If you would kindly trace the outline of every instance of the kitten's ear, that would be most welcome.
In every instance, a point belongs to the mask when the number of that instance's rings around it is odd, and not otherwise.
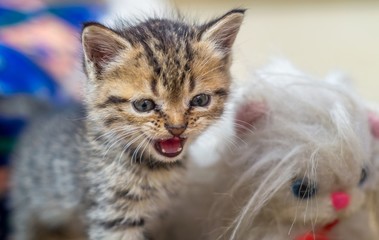
[[[244,9],[234,9],[221,17],[207,24],[202,27],[203,29],[201,33],[201,40],[213,42],[228,54],[235,40],[243,20],[245,11]]]
[[[96,23],[89,23],[84,26],[82,33],[82,44],[84,52],[85,59],[93,63],[97,73],[100,73],[108,63],[118,55],[122,50],[130,47],[130,45],[127,41],[112,30],[100,24]]]

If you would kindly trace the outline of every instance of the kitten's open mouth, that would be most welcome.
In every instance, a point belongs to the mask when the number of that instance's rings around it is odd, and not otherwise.
[[[154,145],[156,150],[162,155],[166,157],[175,157],[179,155],[182,151],[186,140],[185,138],[174,137],[169,139],[164,139],[156,140]]]

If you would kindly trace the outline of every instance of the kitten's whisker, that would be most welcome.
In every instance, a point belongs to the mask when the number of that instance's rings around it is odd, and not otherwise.
[[[115,139],[124,138],[125,138],[136,133],[137,132],[138,132],[137,130],[123,133],[119,134],[119,132],[123,132],[121,130],[117,132],[111,132],[103,136],[104,137],[106,138],[104,142],[105,143],[111,142],[115,140]]]
[[[128,142],[128,143],[125,148],[128,149],[129,149],[130,146],[142,137],[145,135],[141,133],[140,135],[136,136]]]
[[[96,141],[103,137],[111,135],[114,135],[118,133],[119,132],[125,131],[128,132],[132,132],[137,131],[138,128],[136,127],[134,127],[130,129],[126,128],[123,125],[122,127],[118,127],[110,130],[111,131],[106,132],[99,136],[94,139],[94,141]]]
[[[140,162],[142,162],[141,158],[147,148],[152,141],[153,140],[155,139],[158,134],[156,134],[152,137],[148,137],[147,140],[145,147],[144,147],[140,156]],[[149,158],[150,160],[150,156],[149,154]]]
[[[118,162],[119,165],[123,165],[121,163],[121,161],[123,155],[126,151],[127,150],[126,147],[127,144],[125,144],[124,147],[123,147],[117,162]]]
[[[239,147],[237,142],[234,139],[235,136],[228,136],[227,133],[225,133],[221,132],[221,133],[222,134],[218,133],[219,134],[223,137],[223,140],[225,140],[230,144],[226,144],[226,145],[229,149],[230,152],[232,152]]]
[[[126,132],[119,135],[118,136],[117,132],[112,132],[112,134],[110,134],[109,139],[104,143],[112,143],[116,141],[118,141],[123,138],[125,138],[129,136],[134,134],[137,131],[132,131],[130,132]]]
[[[208,56],[208,57],[203,60],[203,61],[199,63],[199,72],[203,72],[204,69],[207,64],[207,62],[208,64],[211,58],[211,56]]]
[[[133,163],[134,161],[133,160],[135,159],[136,161],[134,162],[136,163],[137,163],[137,159],[136,159],[138,151],[139,151],[139,150],[146,140],[146,138],[142,138],[144,139],[139,143],[137,147],[134,151],[132,157],[132,161]],[[138,137],[138,139],[145,136],[146,135],[142,134]]]
[[[116,135],[116,138],[111,140],[112,139],[110,139],[105,147],[106,150],[103,155],[103,160],[104,160],[106,156],[112,147],[118,143],[121,139],[121,137]]]
[[[231,133],[230,139],[237,138],[237,139],[245,144],[247,144],[244,140],[235,134],[235,130],[234,129],[232,135]],[[254,133],[254,131],[252,131],[252,130],[245,127],[246,126],[240,126],[245,128],[247,128],[245,129],[250,131],[250,133]],[[215,119],[219,120],[225,120],[225,118],[221,117]],[[233,126],[239,126],[238,124],[234,123],[233,122]],[[238,143],[235,141],[233,141],[234,144],[232,145],[236,145]],[[224,137],[229,137],[228,135],[224,135]],[[225,132],[221,131],[219,131],[223,134]],[[218,128],[217,130],[219,130]]]
[[[125,132],[125,133],[118,136],[116,134],[116,138],[114,140],[110,140],[108,145],[106,146],[106,150],[103,156],[103,160],[104,159],[112,147],[119,143],[122,140],[120,139],[124,139],[134,134],[135,134],[136,131],[132,131],[134,132]]]
[[[147,139],[145,138],[144,137],[137,147],[134,153],[132,159],[133,157],[135,158],[135,162],[137,162],[138,154],[140,152],[140,163],[142,163],[142,151],[141,153],[140,150],[143,146]]]
[[[208,71],[204,73],[203,73],[199,76],[196,78],[202,79],[203,78],[207,75],[211,73],[215,72],[215,71],[223,68],[223,66],[219,66],[217,67],[216,67],[212,69],[211,69]]]
[[[236,119],[234,119],[234,122],[238,122],[239,123],[247,126],[248,127],[255,128],[255,125],[252,124],[248,122],[242,120]]]
[[[210,56],[206,58],[200,63],[199,69],[200,68],[199,72],[204,72],[204,70],[209,62],[211,58],[211,56]],[[201,78],[204,74],[200,76]]]

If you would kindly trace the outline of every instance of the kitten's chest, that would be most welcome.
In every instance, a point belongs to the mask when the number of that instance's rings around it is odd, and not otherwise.
[[[163,163],[147,159],[143,159],[136,162],[126,157],[123,159],[119,159],[108,162],[99,160],[89,173],[91,177],[92,186],[97,189],[94,191],[107,198],[111,199],[120,203],[125,202],[126,205],[130,205],[130,203],[141,205],[149,204],[158,205],[164,205],[177,195],[183,185],[184,180],[186,176],[186,168],[185,159],[172,163]]]
[[[185,168],[182,162],[177,162],[166,165],[160,164],[158,165],[142,164],[130,166],[128,170],[129,174],[123,176],[123,180],[124,184],[128,185],[132,192],[148,198],[149,197],[155,200],[168,200],[176,195],[182,186],[185,176]]]

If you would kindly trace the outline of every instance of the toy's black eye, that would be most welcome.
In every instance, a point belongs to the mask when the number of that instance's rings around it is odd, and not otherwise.
[[[141,99],[143,100],[138,100],[133,102],[133,106],[137,111],[142,112],[146,112],[150,111],[154,109],[156,105],[155,105],[154,101],[153,101],[149,99]]]
[[[363,168],[361,172],[360,181],[359,179],[359,184],[360,186],[364,184],[367,179],[368,175],[366,168]]]
[[[204,107],[208,105],[210,101],[210,95],[204,94],[199,94],[192,98],[191,102],[190,100],[190,105],[193,106],[198,107],[196,106],[203,107]]]
[[[296,179],[292,184],[292,193],[293,193],[295,197],[302,199],[307,199],[312,197],[317,193],[317,189],[316,184],[313,183],[308,181],[307,179]]]

